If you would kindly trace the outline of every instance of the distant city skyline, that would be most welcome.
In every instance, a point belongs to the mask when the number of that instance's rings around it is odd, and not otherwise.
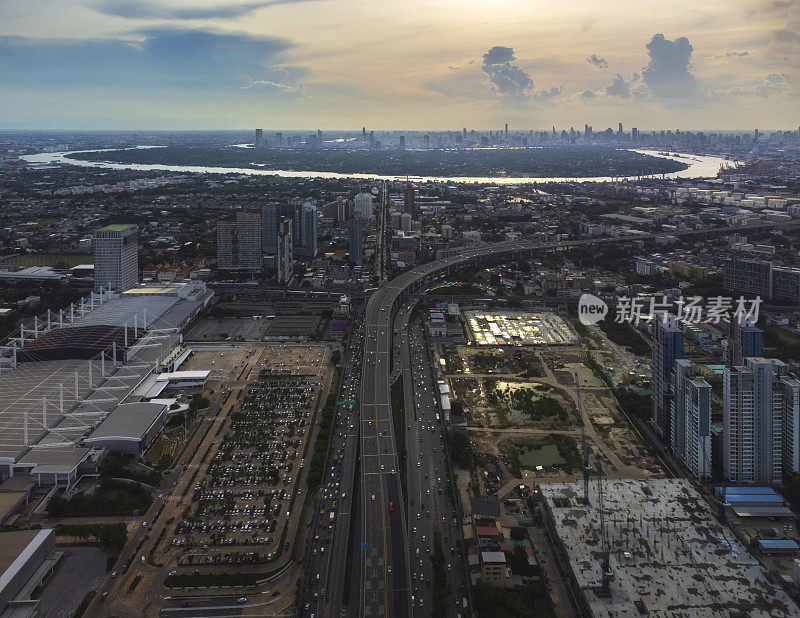
[[[644,129],[675,127],[692,130],[796,128],[799,120],[796,100],[800,70],[800,3],[772,0],[738,6],[718,0],[700,4],[686,0],[655,6],[624,0],[597,4],[583,0],[563,5],[505,0],[495,3],[409,1],[383,5],[363,0],[271,0],[262,2],[178,0],[51,0],[47,3],[7,0],[0,8],[0,129],[242,129],[253,126],[291,130],[322,126],[338,130],[362,127],[433,130],[454,125],[486,128],[567,126],[615,127],[618,121]]]

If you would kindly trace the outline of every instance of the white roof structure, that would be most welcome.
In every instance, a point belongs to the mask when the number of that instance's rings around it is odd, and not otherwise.
[[[162,403],[145,402],[137,403],[122,404],[116,407],[84,441],[85,444],[91,444],[112,438],[131,440],[139,440],[161,419],[165,416],[168,406]]]

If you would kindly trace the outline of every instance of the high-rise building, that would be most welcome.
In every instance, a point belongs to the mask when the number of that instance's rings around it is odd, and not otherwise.
[[[690,471],[695,477],[702,480],[711,477],[711,386],[699,374],[697,366],[688,359],[676,359],[673,368],[671,410],[670,447],[674,454]]]
[[[412,230],[412,226],[413,220],[411,214],[407,213],[402,213],[401,218],[401,231],[408,232]]]
[[[255,133],[254,146],[257,148],[261,148],[263,145],[263,129],[255,129]]]
[[[236,270],[253,273],[261,271],[262,261],[262,227],[261,212],[257,210],[237,211],[236,222],[218,222],[217,229],[218,269]]]
[[[299,241],[299,252],[300,256],[306,259],[314,259],[317,254],[317,228],[318,224],[317,215],[317,206],[309,202],[302,205],[297,212],[296,221],[299,219],[299,230],[296,237]],[[297,255],[298,249],[296,246],[295,252]]]
[[[280,205],[270,204],[261,207],[262,241],[261,239],[262,251],[266,254],[274,255],[277,249],[277,241],[278,227],[280,215],[279,213]]]
[[[371,219],[373,215],[373,204],[374,198],[372,194],[365,192],[361,192],[356,195],[354,199],[354,206],[355,214],[362,219],[367,220]]]
[[[761,357],[763,354],[763,331],[755,326],[751,318],[743,318],[739,320],[737,316],[733,316],[730,323],[731,331],[730,344],[729,342],[730,359],[729,364],[733,366],[742,366],[744,358],[751,357]]]
[[[652,420],[653,428],[667,446],[671,444],[670,425],[672,387],[672,377],[675,360],[683,357],[683,334],[674,316],[667,314],[653,318],[652,380],[652,399],[653,403]]]
[[[278,225],[276,262],[277,264],[277,277],[278,283],[288,283],[292,277],[293,271],[293,261],[294,257],[292,225],[292,220],[288,218],[282,218]]]
[[[744,366],[725,367],[723,378],[724,419],[723,432],[723,466],[725,476],[730,482],[760,484],[781,484],[790,473],[800,471],[800,380],[789,374],[787,365],[780,360],[755,357],[744,359]]]
[[[405,150],[406,145],[405,140],[405,136],[403,135],[402,134],[399,138],[399,147],[401,150]]]
[[[99,229],[95,234],[93,241],[94,265],[94,286],[96,290],[111,288],[119,292],[124,291],[138,284],[138,226],[128,224],[112,224]]]
[[[407,182],[404,187],[404,201],[403,212],[410,214],[413,218],[415,215],[415,189],[412,183]]]
[[[363,224],[362,219],[358,216],[354,216],[348,221],[349,243],[349,260],[351,265],[356,266],[362,266],[363,260],[362,237]]]

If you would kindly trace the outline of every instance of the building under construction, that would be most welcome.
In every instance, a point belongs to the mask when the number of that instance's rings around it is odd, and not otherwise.
[[[573,598],[578,615],[608,618],[648,617],[779,616],[800,616],[800,609],[785,592],[767,580],[763,569],[727,528],[714,519],[709,506],[686,479],[620,480],[602,479],[605,544],[602,537],[597,481],[589,483],[589,505],[584,504],[584,488],[582,483],[540,485],[541,508],[546,528],[562,571],[570,575],[564,581]],[[603,575],[604,547],[608,547],[608,570]]]

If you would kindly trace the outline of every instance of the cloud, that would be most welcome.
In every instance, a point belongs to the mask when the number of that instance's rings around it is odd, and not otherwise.
[[[561,96],[563,92],[563,86],[559,86],[557,87],[552,87],[548,89],[540,90],[536,92],[532,95],[534,101],[544,103],[548,103],[557,98]]]
[[[600,57],[595,54],[591,54],[586,60],[593,65],[598,69],[602,70],[608,67],[608,63],[604,57]]]
[[[587,89],[578,94],[580,97],[586,99],[592,99],[596,97],[597,95],[593,90]]]
[[[727,57],[741,57],[748,56],[750,55],[748,51],[736,52],[737,51],[733,51],[729,52],[726,52],[724,55]]]
[[[103,0],[93,8],[100,13],[128,19],[149,20],[164,19],[187,20],[214,19],[233,19],[250,13],[259,9],[277,5],[307,1],[311,0],[269,0],[257,2],[249,2],[241,4],[218,4],[210,6],[197,6],[181,7],[171,6],[150,0]]]
[[[631,84],[633,80],[626,80],[621,74],[617,74],[610,84],[605,87],[605,94],[608,96],[613,96],[625,99],[629,99],[632,97],[631,88]]]
[[[291,48],[292,44],[284,39],[237,34],[223,34],[201,30],[159,29],[141,30],[130,34],[140,39],[134,41],[115,39],[35,39],[16,37],[0,37],[0,83],[46,89],[61,88],[75,91],[84,88],[101,88],[118,91],[125,90],[161,89],[170,90],[187,89],[207,92],[236,89],[263,80],[285,83],[287,79],[297,79],[306,71],[301,67],[291,67],[275,64],[281,54]]]
[[[793,42],[800,39],[800,34],[793,30],[786,28],[782,28],[780,29],[776,29],[771,32],[771,35],[774,40],[783,43]]]
[[[642,71],[642,80],[652,95],[656,98],[667,98],[690,97],[696,95],[698,83],[695,77],[691,72],[691,55],[693,51],[693,47],[685,36],[672,40],[666,39],[662,33],[654,35],[646,47],[650,60],[648,64]]]
[[[529,73],[525,71],[522,67],[515,63],[515,57],[513,48],[501,46],[493,46],[483,57],[482,70],[488,75],[494,91],[497,95],[519,98],[529,98],[533,94],[534,83]]]
[[[754,90],[754,92],[757,96],[764,97],[769,97],[783,92],[789,84],[789,80],[786,74],[780,73],[772,73],[767,76],[762,83],[757,85]]]

